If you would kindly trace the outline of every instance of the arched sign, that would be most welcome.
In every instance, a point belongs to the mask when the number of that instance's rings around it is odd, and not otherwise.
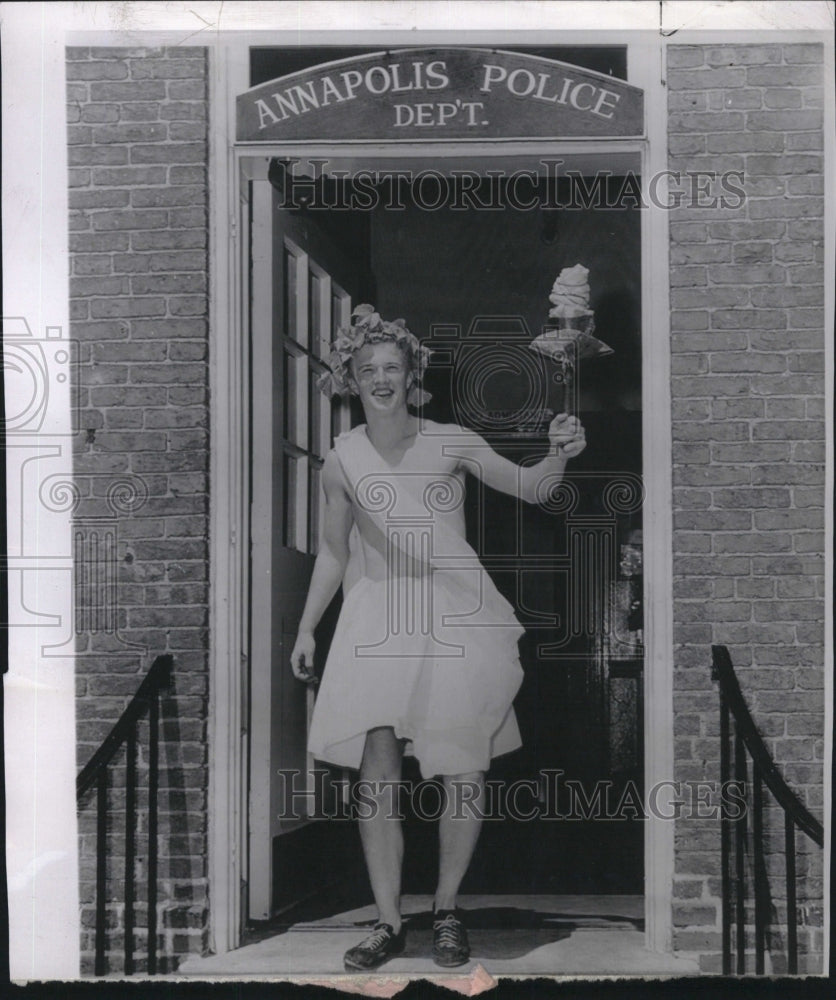
[[[643,91],[620,80],[568,64],[518,53],[476,48],[423,48],[387,51],[323,64],[261,84],[237,97],[237,141],[273,142],[285,140],[394,140],[515,138],[632,138],[644,135]]]

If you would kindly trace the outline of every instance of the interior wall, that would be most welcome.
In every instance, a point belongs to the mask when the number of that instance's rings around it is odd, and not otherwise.
[[[374,304],[384,318],[403,317],[420,339],[429,336],[434,325],[459,325],[464,333],[476,317],[522,315],[534,337],[548,321],[549,291],[561,268],[580,263],[590,269],[591,305],[595,312],[596,334],[614,349],[614,355],[583,365],[580,377],[583,410],[640,409],[641,337],[640,302],[640,232],[638,211],[630,206],[621,209],[497,210],[427,210],[409,203],[403,211],[394,212],[382,207],[373,212],[371,228],[371,263],[376,285]]]

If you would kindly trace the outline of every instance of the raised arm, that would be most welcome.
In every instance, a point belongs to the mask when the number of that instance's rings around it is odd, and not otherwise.
[[[349,554],[348,539],[353,520],[351,505],[340,466],[335,451],[330,451],[323,465],[322,478],[325,500],[322,536],[297,637],[291,656],[291,664],[294,676],[309,683],[316,680],[313,667],[315,645],[313,632],[337,590],[343,578]]]
[[[562,478],[568,461],[582,452],[586,446],[585,431],[577,417],[559,414],[552,421],[549,428],[550,450],[546,457],[535,465],[520,466],[498,454],[476,432],[462,431],[461,445],[456,444],[455,453],[460,459],[462,467],[493,489],[519,497],[530,504],[544,498],[542,493],[538,493],[538,486],[547,479],[550,486],[556,485]]]

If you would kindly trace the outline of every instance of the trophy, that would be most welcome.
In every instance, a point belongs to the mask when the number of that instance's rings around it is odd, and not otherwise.
[[[529,347],[549,359],[555,365],[549,380],[547,409],[541,414],[541,421],[548,423],[556,412],[574,413],[577,409],[578,370],[580,361],[612,354],[614,350],[594,336],[594,314],[589,305],[588,269],[579,263],[571,268],[564,268],[556,279],[549,297],[552,305],[549,315],[550,322],[544,327],[543,332],[532,341]]]

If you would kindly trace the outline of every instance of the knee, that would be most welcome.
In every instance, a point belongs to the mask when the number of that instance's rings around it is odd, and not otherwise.
[[[389,819],[400,819],[402,812],[401,807],[400,780],[398,776],[390,776],[384,771],[379,773],[372,770],[368,775],[361,772],[361,776],[354,790],[355,800],[359,806],[357,817],[364,820],[382,817]]]
[[[485,773],[480,771],[446,776],[442,776],[447,799],[446,810],[456,817],[471,815],[479,816],[485,788]]]
[[[383,783],[398,782],[401,776],[402,744],[395,736],[391,728],[381,728],[370,731],[367,735],[360,771],[360,779],[367,782]]]
[[[485,771],[474,771],[455,775],[446,775],[442,776],[444,785],[449,791],[458,788],[466,788],[482,790],[485,784]]]

